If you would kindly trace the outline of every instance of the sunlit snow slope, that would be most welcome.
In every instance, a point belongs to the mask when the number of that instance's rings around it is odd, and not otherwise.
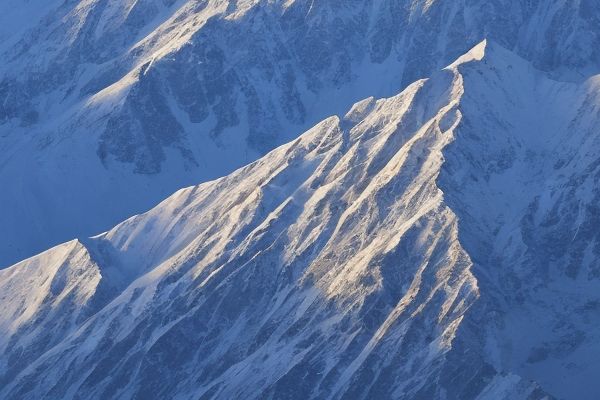
[[[8,399],[153,399],[536,399],[557,398],[593,400],[600,389],[595,373],[600,369],[600,293],[599,194],[598,77],[579,83],[562,83],[496,43],[483,42],[445,69],[412,84],[396,96],[379,100],[369,98],[354,105],[344,117],[328,117],[297,139],[224,178],[178,191],[151,211],[128,220],[98,237],[65,243],[0,272],[0,297],[5,311],[0,315],[0,397]]]
[[[148,209],[178,189],[224,175],[260,157],[328,116],[344,113],[353,103],[369,96],[377,98],[395,95],[409,84],[439,70],[485,38],[491,38],[561,80],[580,81],[600,71],[600,7],[592,0],[202,0],[4,0],[0,1],[0,223],[0,267],[4,267],[65,241],[102,232],[124,219]]]

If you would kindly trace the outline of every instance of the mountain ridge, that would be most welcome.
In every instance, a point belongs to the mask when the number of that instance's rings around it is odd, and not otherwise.
[[[561,260],[579,257],[580,247],[598,243],[593,229],[595,166],[592,150],[586,158],[575,152],[584,143],[591,149],[598,145],[592,134],[595,118],[587,110],[598,90],[594,80],[581,84],[557,82],[489,39],[429,79],[419,80],[394,97],[358,101],[344,117],[328,117],[299,138],[226,177],[180,191],[147,213],[130,219],[86,244],[108,242],[124,265],[134,266],[132,283],[103,308],[24,369],[0,393],[7,398],[144,398],[158,396],[173,398],[410,398],[491,399],[593,398],[597,326],[594,314],[594,264],[583,263],[575,276]],[[551,246],[557,233],[575,236],[561,247]],[[583,195],[568,196],[575,182]],[[573,209],[590,216],[571,218]],[[527,186],[521,198],[511,194]],[[557,156],[551,170],[549,152]],[[8,359],[24,357],[16,350]],[[548,177],[536,179],[539,169]]]
[[[102,232],[131,215],[147,210],[177,189],[223,175],[254,160],[332,114],[341,114],[361,98],[392,96],[417,79],[424,78],[448,64],[487,36],[558,78],[579,81],[598,72],[600,57],[592,44],[597,40],[597,10],[588,0],[575,3],[530,1],[423,2],[387,1],[380,2],[258,1],[124,1],[113,4],[104,0],[65,2],[28,2],[5,1],[2,6],[3,63],[0,67],[0,184],[7,189],[0,196],[0,212],[6,228],[0,235],[0,265],[11,264],[61,242]],[[20,14],[36,17],[18,20]],[[88,190],[90,176],[96,185]]]

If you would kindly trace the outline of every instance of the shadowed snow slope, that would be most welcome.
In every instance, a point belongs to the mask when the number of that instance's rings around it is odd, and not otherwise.
[[[8,399],[138,399],[161,398],[202,399],[526,399],[561,398],[594,399],[600,388],[594,373],[600,369],[600,247],[597,228],[600,216],[597,110],[599,81],[594,77],[582,83],[560,83],[515,54],[493,43],[482,42],[447,68],[414,83],[394,97],[357,102],[344,117],[328,117],[294,141],[224,178],[178,191],[151,211],[130,219],[98,237],[66,243],[0,272],[0,291],[6,311],[0,321],[0,397]]]
[[[343,114],[353,103],[369,96],[377,98],[395,95],[416,80],[430,76],[488,36],[531,62],[537,68],[563,80],[580,81],[600,70],[600,9],[594,0],[237,0],[4,0],[0,1],[0,197],[0,267],[5,267],[66,240],[99,233],[132,215],[143,212],[178,189],[224,175],[260,157],[330,115]]]

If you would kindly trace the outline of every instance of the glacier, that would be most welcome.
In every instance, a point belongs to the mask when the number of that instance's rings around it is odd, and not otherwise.
[[[451,63],[389,96],[363,98],[338,115],[327,117],[294,140],[223,177],[177,191],[150,211],[130,218],[99,236],[71,240],[0,271],[0,295],[4,310],[0,319],[0,397],[8,399],[233,399],[595,399],[600,390],[596,372],[600,369],[599,212],[598,113],[600,78],[568,79],[490,38],[474,46]]]

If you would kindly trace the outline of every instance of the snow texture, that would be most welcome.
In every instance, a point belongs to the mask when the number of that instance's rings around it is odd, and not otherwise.
[[[394,96],[378,99],[369,97],[354,104],[343,116],[328,117],[297,138],[225,177],[178,191],[150,211],[128,219],[100,236],[68,242],[0,271],[0,294],[5,311],[0,322],[0,397],[8,399],[461,399],[595,399],[600,390],[596,374],[600,367],[600,245],[598,227],[600,220],[598,109],[600,85],[597,77],[568,82],[492,40],[485,40],[428,78],[419,79]],[[238,11],[252,6],[238,1]]]
[[[254,160],[331,115],[341,115],[356,102],[371,96],[377,98],[396,95],[414,81],[430,76],[488,37],[519,55],[555,79],[580,83],[600,71],[599,23],[600,9],[594,0],[326,0],[2,0],[0,8],[0,267],[5,267],[62,242],[99,233],[128,217],[147,210],[178,189],[222,176]]]

